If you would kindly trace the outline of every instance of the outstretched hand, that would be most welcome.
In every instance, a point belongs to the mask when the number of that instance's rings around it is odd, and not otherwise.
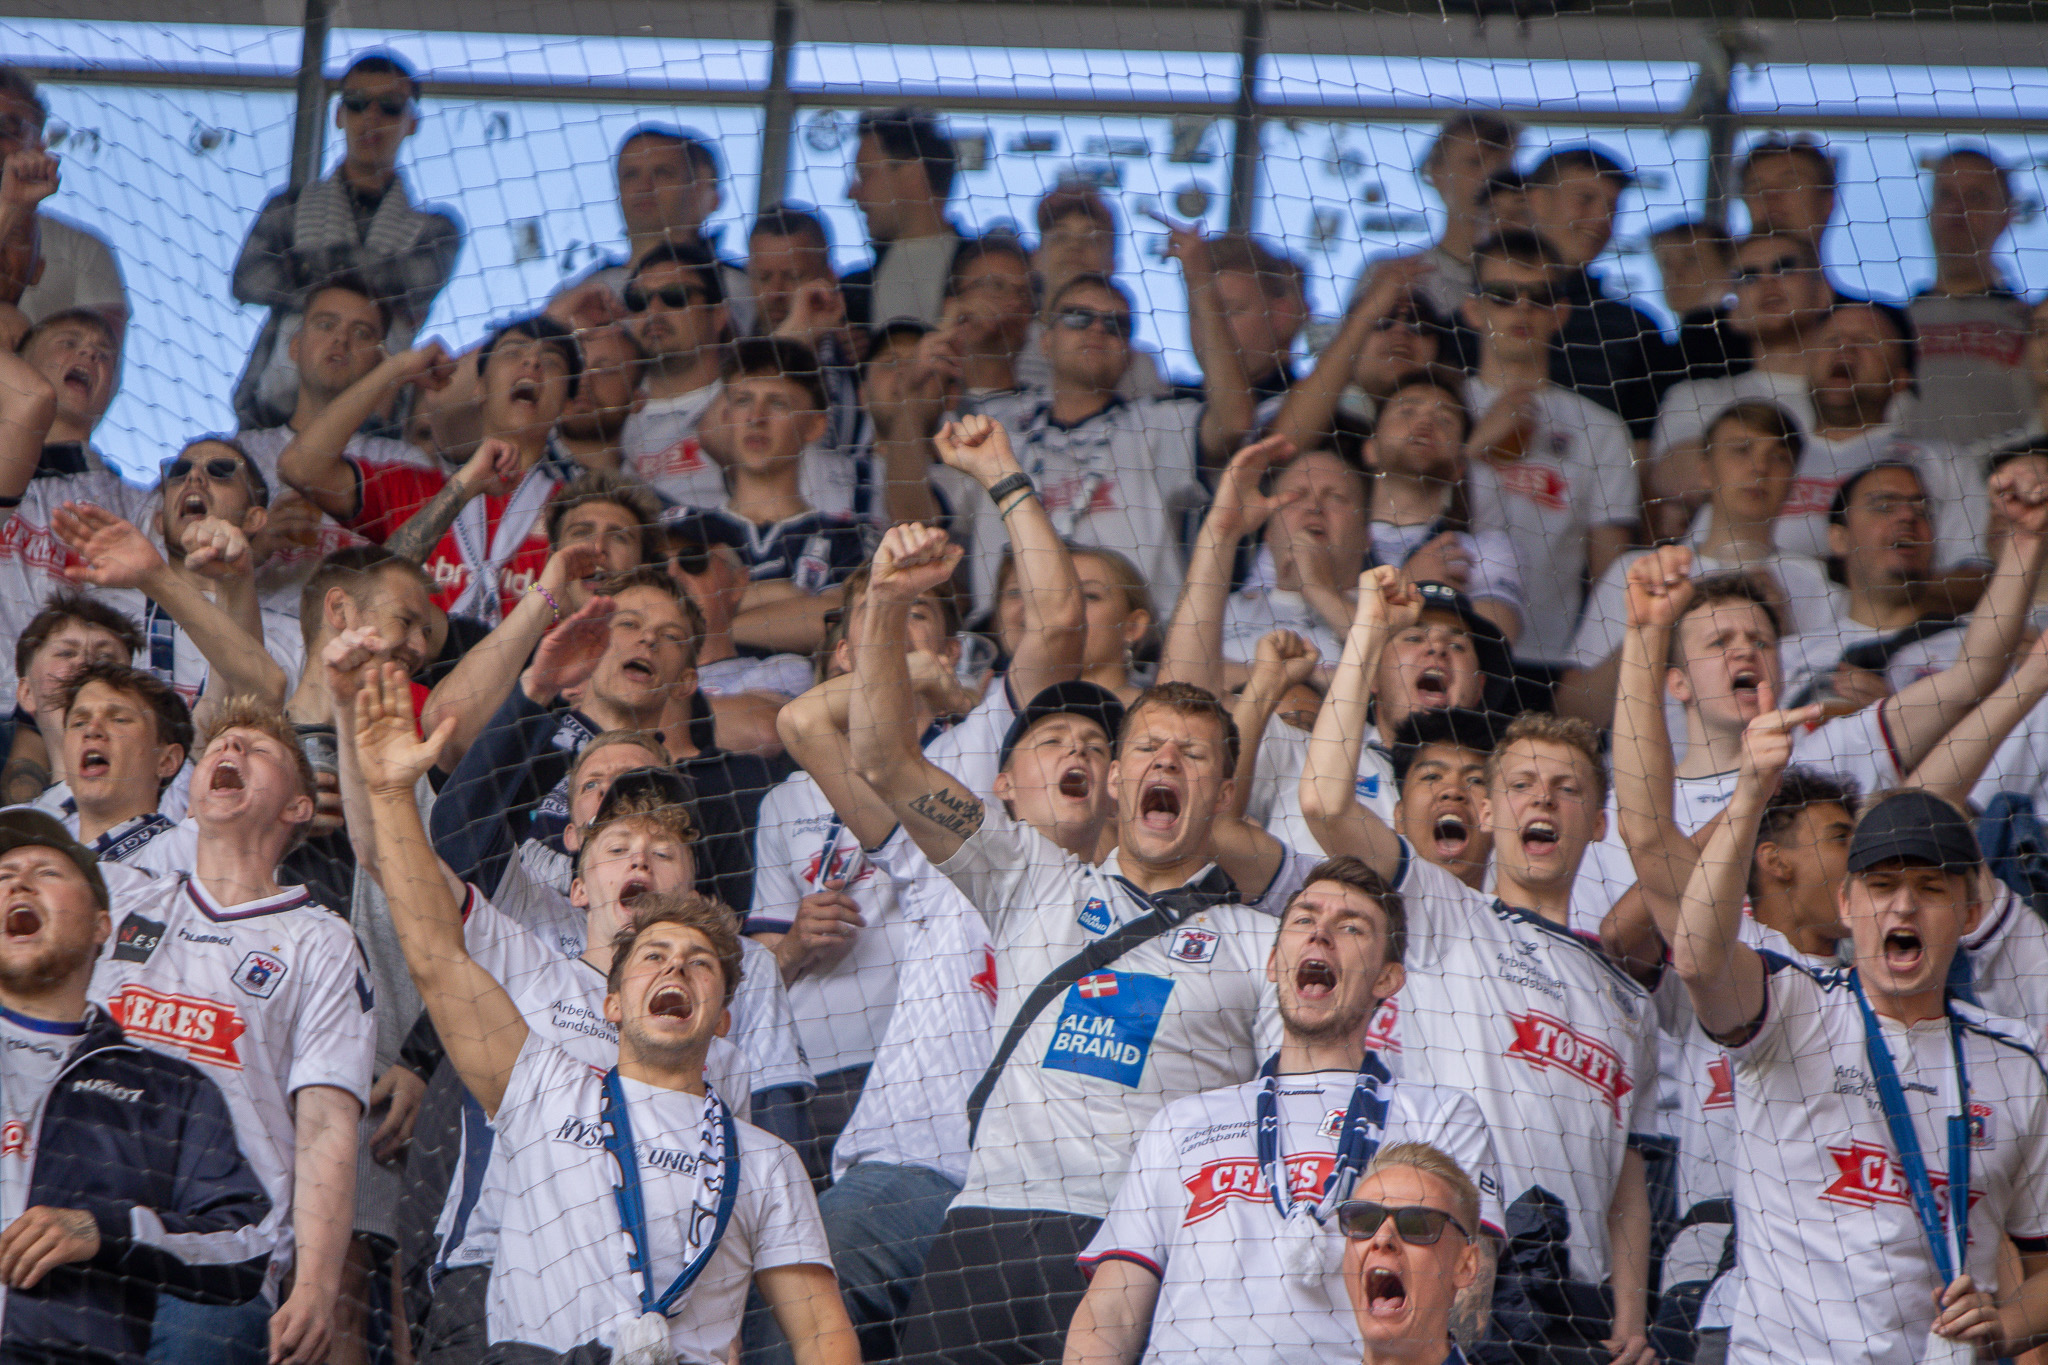
[[[402,666],[388,662],[368,670],[356,698],[354,735],[358,770],[372,794],[412,794],[421,778],[439,762],[459,718],[449,715],[431,736],[419,738],[409,678]]]
[[[57,538],[82,556],[83,562],[62,568],[63,574],[70,582],[102,588],[140,589],[165,563],[160,553],[144,534],[131,523],[96,505],[67,502],[52,517],[52,529]]]
[[[1818,704],[1784,710],[1776,709],[1776,691],[1768,680],[1758,682],[1758,701],[1761,711],[1745,728],[1742,740],[1741,780],[1760,788],[1766,798],[1775,792],[1784,771],[1791,761],[1797,730],[1821,719],[1824,709]]]
[[[1285,437],[1271,436],[1243,447],[1233,456],[1221,476],[1203,527],[1204,534],[1229,545],[1257,532],[1276,513],[1299,496],[1276,497],[1260,489],[1267,471],[1288,461],[1297,452],[1294,443]]]
[[[558,696],[587,682],[604,656],[610,640],[610,622],[618,607],[609,596],[594,596],[545,634],[520,681],[529,699],[541,705],[551,704]]]

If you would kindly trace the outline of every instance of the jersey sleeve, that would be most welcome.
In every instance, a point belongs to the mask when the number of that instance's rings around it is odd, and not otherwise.
[[[1106,1260],[1117,1259],[1137,1264],[1163,1280],[1174,1235],[1187,1206],[1187,1192],[1182,1183],[1172,1126],[1176,1105],[1170,1105],[1157,1114],[1139,1138],[1122,1184],[1108,1213],[1078,1260],[1081,1268],[1090,1275]]]
[[[407,464],[391,464],[350,458],[349,462],[356,468],[360,486],[360,502],[355,516],[344,521],[343,525],[380,545],[445,486],[446,478],[438,471]]]
[[[1781,1063],[1797,1056],[1814,1042],[1815,1023],[1826,1004],[1820,985],[1810,973],[1776,954],[1762,953],[1765,973],[1765,1003],[1755,1033],[1740,1045],[1724,1048],[1735,1067],[1753,1075],[1758,1069]]]
[[[1587,403],[1584,432],[1587,451],[1596,473],[1592,500],[1586,511],[1588,527],[1608,525],[1634,525],[1640,521],[1641,490],[1634,464],[1628,428],[1618,416]]]
[[[1644,996],[1637,1000],[1632,1020],[1635,1043],[1631,1060],[1631,1078],[1633,1087],[1626,1131],[1632,1135],[1647,1135],[1659,1132],[1664,1126],[1659,1116],[1660,1058],[1653,999]]]
[[[804,1056],[785,986],[781,979],[777,960],[769,949],[749,938],[742,943],[742,979],[733,1001],[734,1022],[730,1040],[742,1051],[753,1075],[755,1090],[785,1087],[815,1088],[815,1077]]]
[[[1072,896],[1067,874],[1070,857],[1031,827],[1012,820],[998,803],[985,804],[982,824],[939,869],[986,918],[992,933],[1001,934],[1002,922],[1015,912],[1031,913],[1053,902],[1064,902]]]
[[[2015,1138],[2020,1144],[2020,1157],[2014,1172],[2010,1206],[2006,1212],[2004,1230],[2010,1237],[2035,1240],[2048,1239],[2048,1099],[2037,1099],[2031,1122],[2020,1126],[2022,1130]]]
[[[1155,454],[1154,474],[1161,497],[1170,504],[1177,498],[1205,498],[1207,494],[1200,478],[1199,430],[1206,403],[1192,399],[1153,400],[1141,406],[1148,437],[1147,445]]]
[[[1466,592],[1473,601],[1492,601],[1508,606],[1520,614],[1527,614],[1519,561],[1511,541],[1502,531],[1481,529],[1466,533],[1466,550],[1471,558],[1471,576]]]
[[[1485,910],[1485,898],[1451,877],[1449,873],[1424,859],[1404,839],[1400,841],[1403,865],[1393,883],[1403,896],[1407,921],[1407,960],[1412,969],[1439,960],[1444,942],[1464,936],[1463,921],[1475,910]]]
[[[505,1091],[490,1122],[493,1130],[509,1152],[529,1141],[545,1138],[565,1112],[572,1112],[576,1088],[594,1075],[590,1068],[571,1057],[565,1050],[530,1029],[507,1079]]]
[[[1791,761],[1855,781],[1865,795],[1896,785],[1903,777],[1885,717],[1885,706],[1880,703],[1828,722],[1795,736]]]
[[[1569,647],[1570,662],[1583,669],[1595,668],[1613,655],[1623,642],[1626,626],[1626,571],[1640,554],[1624,554],[1616,559],[1588,592],[1579,624]]]
[[[833,1263],[815,1194],[795,1152],[786,1144],[764,1133],[742,1134],[743,1194],[750,1202],[754,1217],[750,1220],[751,1266],[754,1272],[794,1265],[819,1265],[831,1270]]]
[[[784,816],[783,785],[770,792],[759,809],[755,841],[755,867],[752,902],[744,929],[749,933],[787,933],[796,918],[798,904],[805,892],[796,869]]]
[[[300,993],[293,1023],[293,1059],[287,1080],[289,1094],[314,1085],[329,1085],[353,1094],[367,1110],[374,1069],[376,1030],[374,995],[354,937],[338,919],[322,921],[322,934],[308,942],[307,977]]]

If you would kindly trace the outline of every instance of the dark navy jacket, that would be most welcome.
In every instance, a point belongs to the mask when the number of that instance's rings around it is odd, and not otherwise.
[[[245,1303],[260,1292],[272,1248],[271,1234],[258,1231],[272,1204],[238,1145],[225,1099],[213,1082],[191,1065],[129,1043],[106,1012],[95,1005],[43,1105],[27,1206],[85,1210],[96,1219],[102,1244],[91,1261],[57,1266],[30,1290],[6,1290],[0,1325],[0,1361],[142,1362],[160,1289],[203,1303]]]

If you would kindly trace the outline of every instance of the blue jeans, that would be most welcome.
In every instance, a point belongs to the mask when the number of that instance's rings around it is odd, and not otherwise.
[[[151,1341],[146,1358],[150,1365],[267,1365],[269,1350],[269,1321],[276,1308],[260,1295],[243,1306],[199,1305],[166,1293],[158,1296]]]
[[[932,1242],[960,1188],[937,1171],[924,1167],[861,1161],[819,1197],[819,1206],[843,1297],[866,1362],[888,1361],[897,1356],[897,1324],[918,1284]],[[747,1334],[747,1365],[789,1365],[793,1358],[771,1318],[756,1302]]]

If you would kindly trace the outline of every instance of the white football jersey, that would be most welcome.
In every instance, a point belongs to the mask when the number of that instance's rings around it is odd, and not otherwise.
[[[1522,458],[1506,464],[1474,460],[1467,471],[1473,529],[1505,533],[1521,567],[1525,612],[1515,657],[1536,662],[1566,662],[1585,593],[1588,532],[1606,525],[1632,526],[1640,520],[1640,492],[1627,429],[1619,417],[1572,391],[1547,383],[1536,392],[1536,424]],[[1499,394],[1475,379],[1467,382],[1467,398],[1476,419],[1488,411]]]
[[[607,1342],[621,1321],[639,1316],[642,1279],[627,1266],[632,1241],[623,1234],[615,1193],[617,1165],[604,1145],[602,1073],[530,1033],[492,1123],[508,1162],[504,1233],[487,1294],[489,1340],[529,1342],[559,1353],[595,1339]],[[793,1149],[750,1124],[737,1121],[740,1175],[733,1217],[702,1273],[670,1316],[670,1341],[680,1365],[719,1365],[735,1341],[749,1286],[757,1272],[800,1263],[831,1268],[831,1256],[810,1183]],[[703,1103],[700,1097],[623,1080],[623,1089],[634,1134],[658,1291],[682,1268],[679,1222],[690,1210]]]
[[[1903,1365],[1919,1359],[1935,1315],[1935,1294],[1942,1284],[1895,1152],[1868,1059],[1864,1022],[1846,971],[1818,972],[1768,957],[1767,1004],[1758,1034],[1731,1052],[1737,1127],[1743,1136],[1734,1185],[1741,1294],[1731,1323],[1730,1362],[1809,1361]],[[1999,1292],[1999,1248],[2005,1235],[2035,1245],[2048,1236],[2048,1077],[2019,1025],[1960,1002],[1951,1007],[1963,1022],[1971,1133],[1969,1272],[1980,1290]],[[1958,1105],[1948,1020],[1937,1019],[1910,1026],[1880,1019],[1883,1043],[1891,1052],[1938,1196],[1948,1167],[1947,1117]]]
[[[346,921],[319,905],[302,886],[230,907],[218,904],[193,877],[155,879],[145,895],[116,895],[114,929],[92,977],[90,991],[132,1040],[193,1064],[221,1087],[246,1156],[274,1204],[264,1228],[279,1239],[273,1277],[288,1265],[296,1141],[292,1097],[307,1086],[328,1085],[348,1093],[367,1109],[375,1049],[374,997],[355,939]]]
[[[1037,1015],[1004,1067],[981,1113],[961,1206],[1106,1215],[1139,1132],[1169,1099],[1244,1082],[1279,1045],[1276,996],[1264,970],[1278,922],[1252,905],[1214,904],[1077,981]],[[1035,988],[1061,964],[1154,906],[1121,872],[1115,851],[1098,867],[1083,863],[991,804],[978,831],[940,869],[984,915],[994,941],[998,973],[997,1034],[1003,1034]],[[1310,863],[1295,854],[1256,903],[1277,908],[1300,883]]]
[[[533,1035],[557,1046],[600,1074],[618,1063],[618,1033],[603,1013],[607,987],[604,975],[580,957],[564,957],[540,936],[511,920],[471,887],[464,900],[464,940],[472,958],[506,990]],[[442,1268],[492,1264],[498,1251],[507,1176],[505,1162],[489,1131],[473,1132],[470,1125],[482,1112],[465,1113],[456,1169],[436,1225]],[[714,1038],[706,1060],[705,1076],[741,1120],[747,1117],[753,1085],[743,1056],[724,1038]],[[483,1162],[480,1185],[473,1168]]]
[[[2048,925],[2004,883],[1996,883],[1994,893],[1978,924],[1961,942],[1960,948],[1968,954],[1977,1001],[1989,1012],[2027,1025],[2026,1041],[2037,1047],[2048,1044]]]
[[[1394,883],[1405,899],[1408,920],[1407,983],[1377,1014],[1367,1041],[1400,1063],[1402,1074],[1469,1091],[1487,1118],[1500,1168],[1503,1202],[1510,1206],[1546,1191],[1568,1217],[1571,1278],[1598,1285],[1610,1269],[1607,1216],[1630,1135],[1655,1132],[1657,1055],[1649,995],[1588,940],[1540,916],[1472,890],[1403,845],[1403,866]]]
[[[1061,537],[1073,544],[1111,549],[1135,562],[1159,604],[1176,602],[1185,570],[1180,548],[1180,514],[1208,498],[1199,476],[1198,432],[1204,404],[1184,399],[1113,400],[1104,411],[1069,428],[1052,422],[1050,396],[1032,393],[988,405],[988,414],[1005,424],[1021,468],[1033,477],[1039,499]],[[992,607],[995,582],[1009,538],[998,511],[985,497],[975,505],[970,576],[976,603]]]
[[[1280,1246],[1280,1216],[1256,1151],[1256,1118],[1263,1080],[1175,1100],[1162,1109],[1139,1137],[1128,1174],[1110,1212],[1084,1253],[1081,1264],[1091,1271],[1105,1259],[1128,1259],[1161,1277],[1145,1359],[1163,1365],[1292,1365],[1296,1362],[1354,1365],[1363,1345],[1340,1271],[1342,1233],[1332,1224],[1323,1228],[1330,1275],[1312,1288],[1286,1274]],[[1479,1187],[1481,1223],[1497,1237],[1504,1227],[1488,1125],[1471,1096],[1428,1084],[1393,1082],[1380,1143],[1427,1142],[1454,1158]],[[1313,1201],[1331,1170],[1355,1078],[1351,1072],[1323,1071],[1279,1077],[1280,1149],[1293,1198]]]
[[[123,480],[110,470],[31,479],[20,506],[8,513],[0,531],[0,637],[15,641],[53,593],[74,588],[59,572],[65,566],[83,563],[80,556],[56,538],[50,524],[55,511],[67,501],[96,505],[132,521],[151,494]],[[8,700],[14,698],[17,680],[12,647],[0,651],[0,683]]]
[[[871,857],[898,882],[898,895],[910,903],[915,946],[899,967],[897,1002],[853,1112],[833,1147],[833,1176],[838,1180],[857,1160],[935,1168],[956,1184],[964,1182],[970,1155],[965,1102],[991,1060],[998,969],[987,926],[979,912],[928,861],[900,827]]]
[[[744,1058],[750,1090],[789,1087],[810,1090],[816,1081],[803,1054],[779,965],[769,949],[743,935],[741,977],[731,1005],[732,1025],[728,1038]],[[528,930],[566,959],[580,960],[587,948],[588,912],[575,907],[567,897],[574,861],[537,840],[524,841],[491,900],[507,920]],[[747,1094],[721,1089],[744,1117]]]
[[[716,382],[672,398],[648,400],[628,418],[618,438],[626,471],[651,486],[668,503],[684,507],[722,507],[727,497],[722,467],[704,450],[696,434],[705,413],[722,390],[722,382]]]
[[[1266,829],[1286,846],[1308,854],[1322,852],[1301,810],[1300,785],[1306,767],[1310,735],[1286,723],[1277,714],[1270,717],[1262,734],[1245,819]],[[1391,753],[1380,744],[1376,729],[1360,749],[1356,793],[1359,804],[1391,827],[1400,793]]]

